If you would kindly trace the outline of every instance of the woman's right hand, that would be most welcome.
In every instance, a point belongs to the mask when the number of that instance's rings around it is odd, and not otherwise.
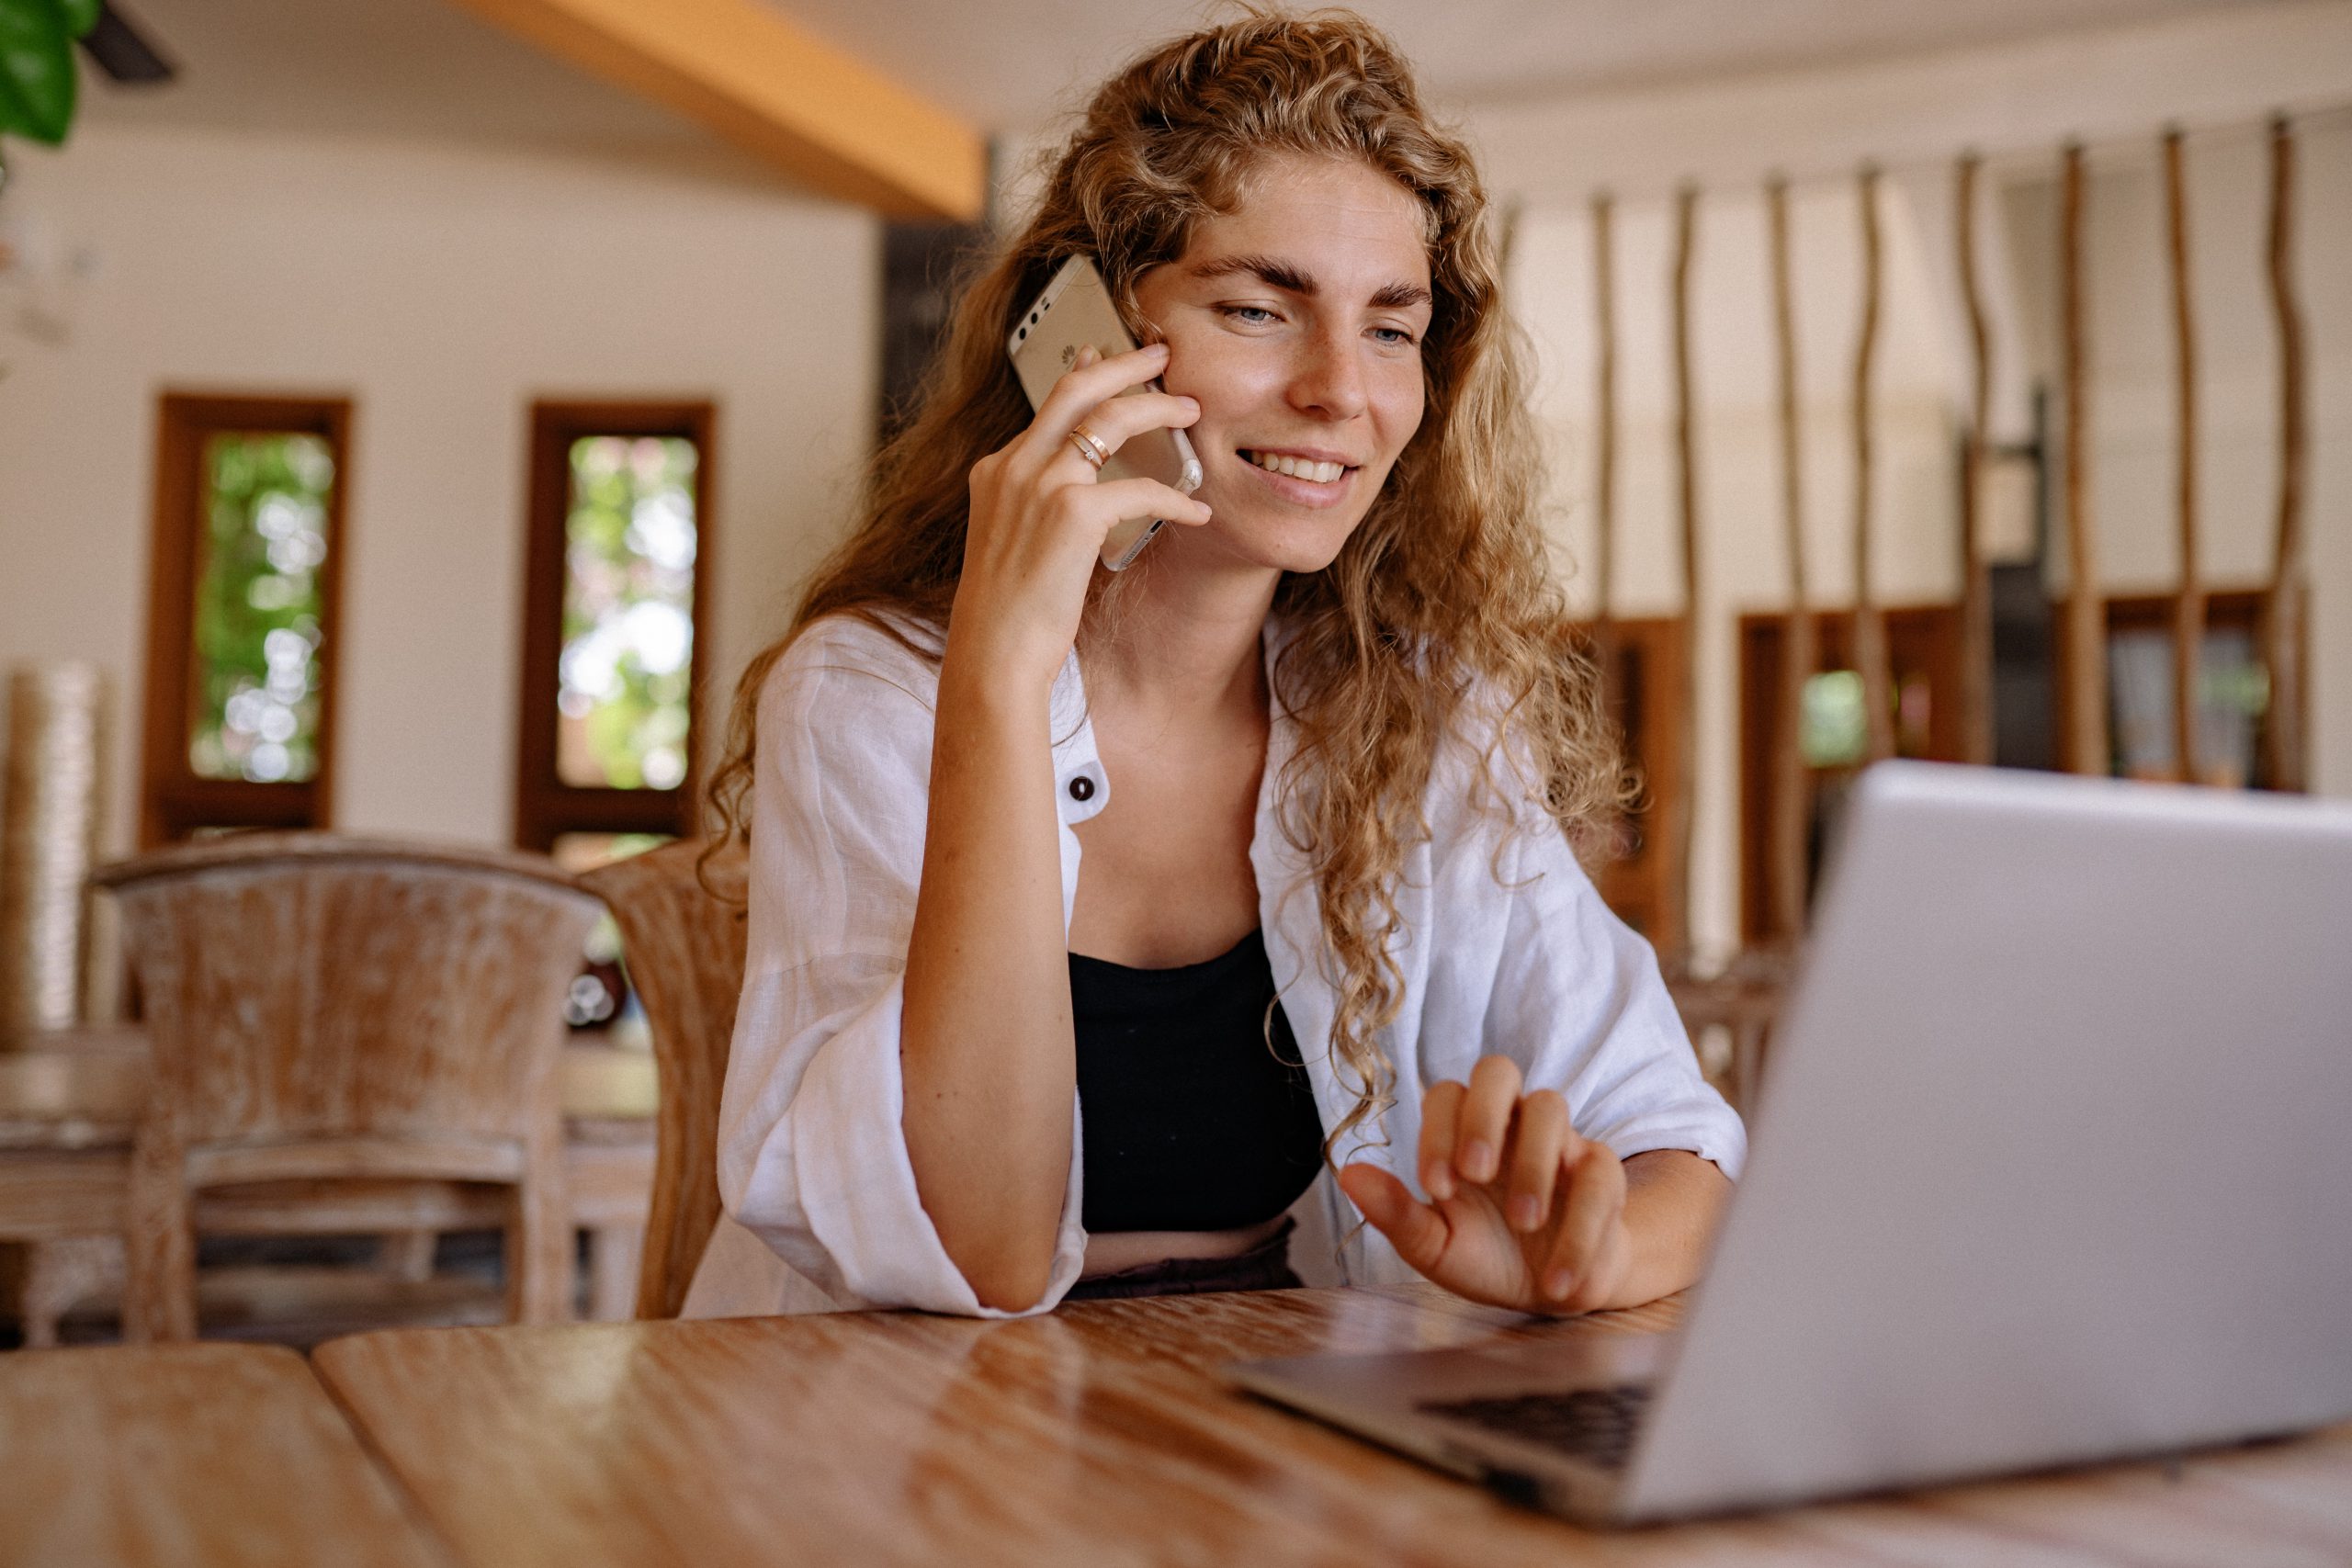
[[[964,564],[951,616],[949,649],[978,658],[982,669],[1049,687],[1075,640],[1093,571],[1108,533],[1124,518],[1148,515],[1194,526],[1209,519],[1208,506],[1157,480],[1140,478],[1097,482],[1097,470],[1071,436],[1081,423],[1111,452],[1148,429],[1189,427],[1201,414],[1194,400],[1159,391],[1118,395],[1163,373],[1169,354],[1165,344],[1153,344],[1104,360],[1083,347],[1020,436],[974,465],[970,478],[971,504]]]

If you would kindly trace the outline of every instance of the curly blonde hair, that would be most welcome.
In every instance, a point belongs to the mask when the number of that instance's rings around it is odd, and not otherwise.
[[[936,637],[909,638],[907,626],[944,631],[963,560],[972,466],[1024,430],[1032,413],[1001,347],[1016,316],[1067,257],[1090,253],[1133,322],[1137,277],[1183,254],[1200,221],[1231,209],[1254,162],[1276,152],[1359,160],[1392,178],[1421,204],[1432,276],[1433,315],[1424,340],[1426,415],[1363,520],[1327,569],[1282,578],[1273,609],[1290,633],[1272,673],[1279,702],[1297,724],[1298,746],[1276,783],[1281,829],[1312,864],[1337,1006],[1330,1044],[1360,1099],[1325,1145],[1393,1102],[1394,1069],[1376,1038],[1406,999],[1391,945],[1404,934],[1395,890],[1408,849],[1427,832],[1420,804],[1449,731],[1479,746],[1475,792],[1509,813],[1497,773],[1536,780],[1538,804],[1581,850],[1602,843],[1626,797],[1626,777],[1590,665],[1572,634],[1550,572],[1539,513],[1540,464],[1519,339],[1503,309],[1485,193],[1465,146],[1425,110],[1407,63],[1382,32],[1345,10],[1291,15],[1258,10],[1145,52],[1102,86],[1051,173],[1034,214],[971,277],[911,421],[874,458],[858,528],[815,574],[788,636],[753,660],[739,684],[711,804],[729,836],[748,838],[757,694],[769,669],[801,629],[827,615],[855,615],[933,659]],[[1080,641],[1108,632],[1091,609]]]

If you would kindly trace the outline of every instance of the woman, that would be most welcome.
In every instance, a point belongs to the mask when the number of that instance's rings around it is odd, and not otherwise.
[[[716,797],[753,856],[751,956],[721,1117],[722,1223],[687,1303],[690,1314],[901,1304],[983,1315],[1043,1310],[1069,1296],[1296,1283],[1284,1255],[1293,1216],[1327,1239],[1296,1256],[1358,1283],[1422,1275],[1474,1299],[1548,1313],[1635,1304],[1690,1283],[1744,1146],[1738,1121],[1702,1079],[1647,948],[1602,908],[1570,850],[1617,805],[1619,770],[1544,570],[1536,457],[1477,180],[1464,148],[1430,122],[1394,48],[1351,16],[1254,16],[1153,50],[1102,88],[1027,225],[964,296],[937,378],[912,424],[880,455],[861,527],[816,578],[792,634],[745,674]],[[1067,257],[1090,254],[1149,347],[1071,368],[1033,418],[1001,348],[1013,320]],[[1205,478],[1190,498],[1145,479],[1096,483],[1102,454],[1155,426],[1187,429]],[[1125,574],[1101,571],[1096,554],[1119,518],[1147,512],[1172,523]]]

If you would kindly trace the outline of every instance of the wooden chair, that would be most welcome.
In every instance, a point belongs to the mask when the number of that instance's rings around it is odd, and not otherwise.
[[[720,1212],[716,1167],[718,1107],[745,964],[747,857],[736,845],[713,857],[707,870],[709,888],[696,871],[705,845],[683,840],[588,872],[579,879],[605,899],[621,931],[626,970],[648,1013],[659,1073],[659,1150],[639,1287],[638,1317],[675,1317]]]
[[[485,1193],[503,1211],[509,1316],[527,1323],[567,1316],[572,1269],[557,1077],[563,1000],[598,909],[595,899],[543,856],[290,833],[240,835],[186,845],[104,868],[91,879],[119,899],[125,944],[145,1002],[154,1086],[133,1142],[128,1198],[125,1336],[137,1340],[194,1337],[194,1206],[201,1192],[203,1226],[254,1234],[358,1234],[461,1228],[481,1222]]]

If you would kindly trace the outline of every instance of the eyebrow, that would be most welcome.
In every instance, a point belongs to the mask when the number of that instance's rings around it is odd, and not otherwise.
[[[1203,263],[1190,269],[1193,276],[1208,279],[1244,274],[1253,276],[1272,288],[1306,298],[1316,298],[1321,290],[1316,279],[1292,264],[1261,254],[1235,254]],[[1373,293],[1368,303],[1374,309],[1403,309],[1431,303],[1431,293],[1426,287],[1393,281]]]

